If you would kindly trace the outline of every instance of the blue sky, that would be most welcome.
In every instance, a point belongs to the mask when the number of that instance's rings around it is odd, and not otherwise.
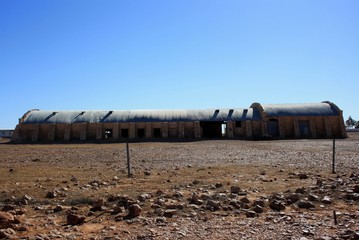
[[[359,108],[355,98],[359,88],[359,0],[334,0],[260,0],[212,0],[130,0],[38,0],[32,1],[0,0],[0,73],[1,105],[0,129],[15,128],[18,120],[28,109],[57,110],[110,110],[133,109],[187,109],[231,107],[248,108],[252,102],[268,103],[308,103],[328,100],[337,104],[344,112],[345,119],[350,115],[359,121]]]

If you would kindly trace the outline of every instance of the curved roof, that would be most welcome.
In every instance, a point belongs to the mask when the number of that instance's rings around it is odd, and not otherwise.
[[[46,111],[34,110],[27,113],[22,122],[23,124],[70,123],[100,123],[123,122],[166,122],[189,121],[227,121],[260,120],[261,118],[257,109],[218,109],[196,110],[125,110],[103,111]]]
[[[321,103],[316,103],[294,104],[261,104],[255,103],[250,107],[255,107],[264,112],[269,116],[326,116],[338,116],[340,113],[340,109],[334,104],[330,102],[323,102]]]

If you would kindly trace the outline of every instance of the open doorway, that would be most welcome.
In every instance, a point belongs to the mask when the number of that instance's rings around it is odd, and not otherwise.
[[[276,119],[269,119],[268,124],[268,134],[273,137],[278,137],[279,135],[279,127],[278,120]]]
[[[301,121],[298,121],[300,137],[302,138],[306,138],[311,136],[310,132],[310,128],[309,121],[304,121],[305,120]]]
[[[109,139],[113,137],[112,129],[105,129],[104,135],[105,137],[105,139]]]
[[[207,138],[219,138],[223,137],[223,132],[225,136],[226,128],[226,123],[221,121],[211,122],[207,121],[209,122],[200,122],[200,125],[202,129],[202,137]]]

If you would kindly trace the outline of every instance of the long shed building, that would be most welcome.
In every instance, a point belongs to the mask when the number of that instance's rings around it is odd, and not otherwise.
[[[12,136],[12,142],[40,142],[93,141],[121,141],[155,139],[172,139],[176,140],[185,139],[231,138],[240,139],[276,139],[299,138],[345,138],[346,134],[342,112],[335,104],[327,101],[319,103],[297,104],[266,104],[254,103],[247,109],[237,108],[227,109],[183,110],[133,110],[89,111],[50,111],[30,110],[22,116]]]

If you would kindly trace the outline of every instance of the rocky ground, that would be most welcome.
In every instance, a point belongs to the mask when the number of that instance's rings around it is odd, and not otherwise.
[[[125,143],[99,144],[52,144],[24,145],[0,144],[0,238],[25,239],[300,239],[359,239],[359,133],[351,133],[347,139],[336,140],[335,173],[332,173],[332,140],[239,141],[223,140],[188,142],[158,142],[130,143],[131,175],[128,179]]]

